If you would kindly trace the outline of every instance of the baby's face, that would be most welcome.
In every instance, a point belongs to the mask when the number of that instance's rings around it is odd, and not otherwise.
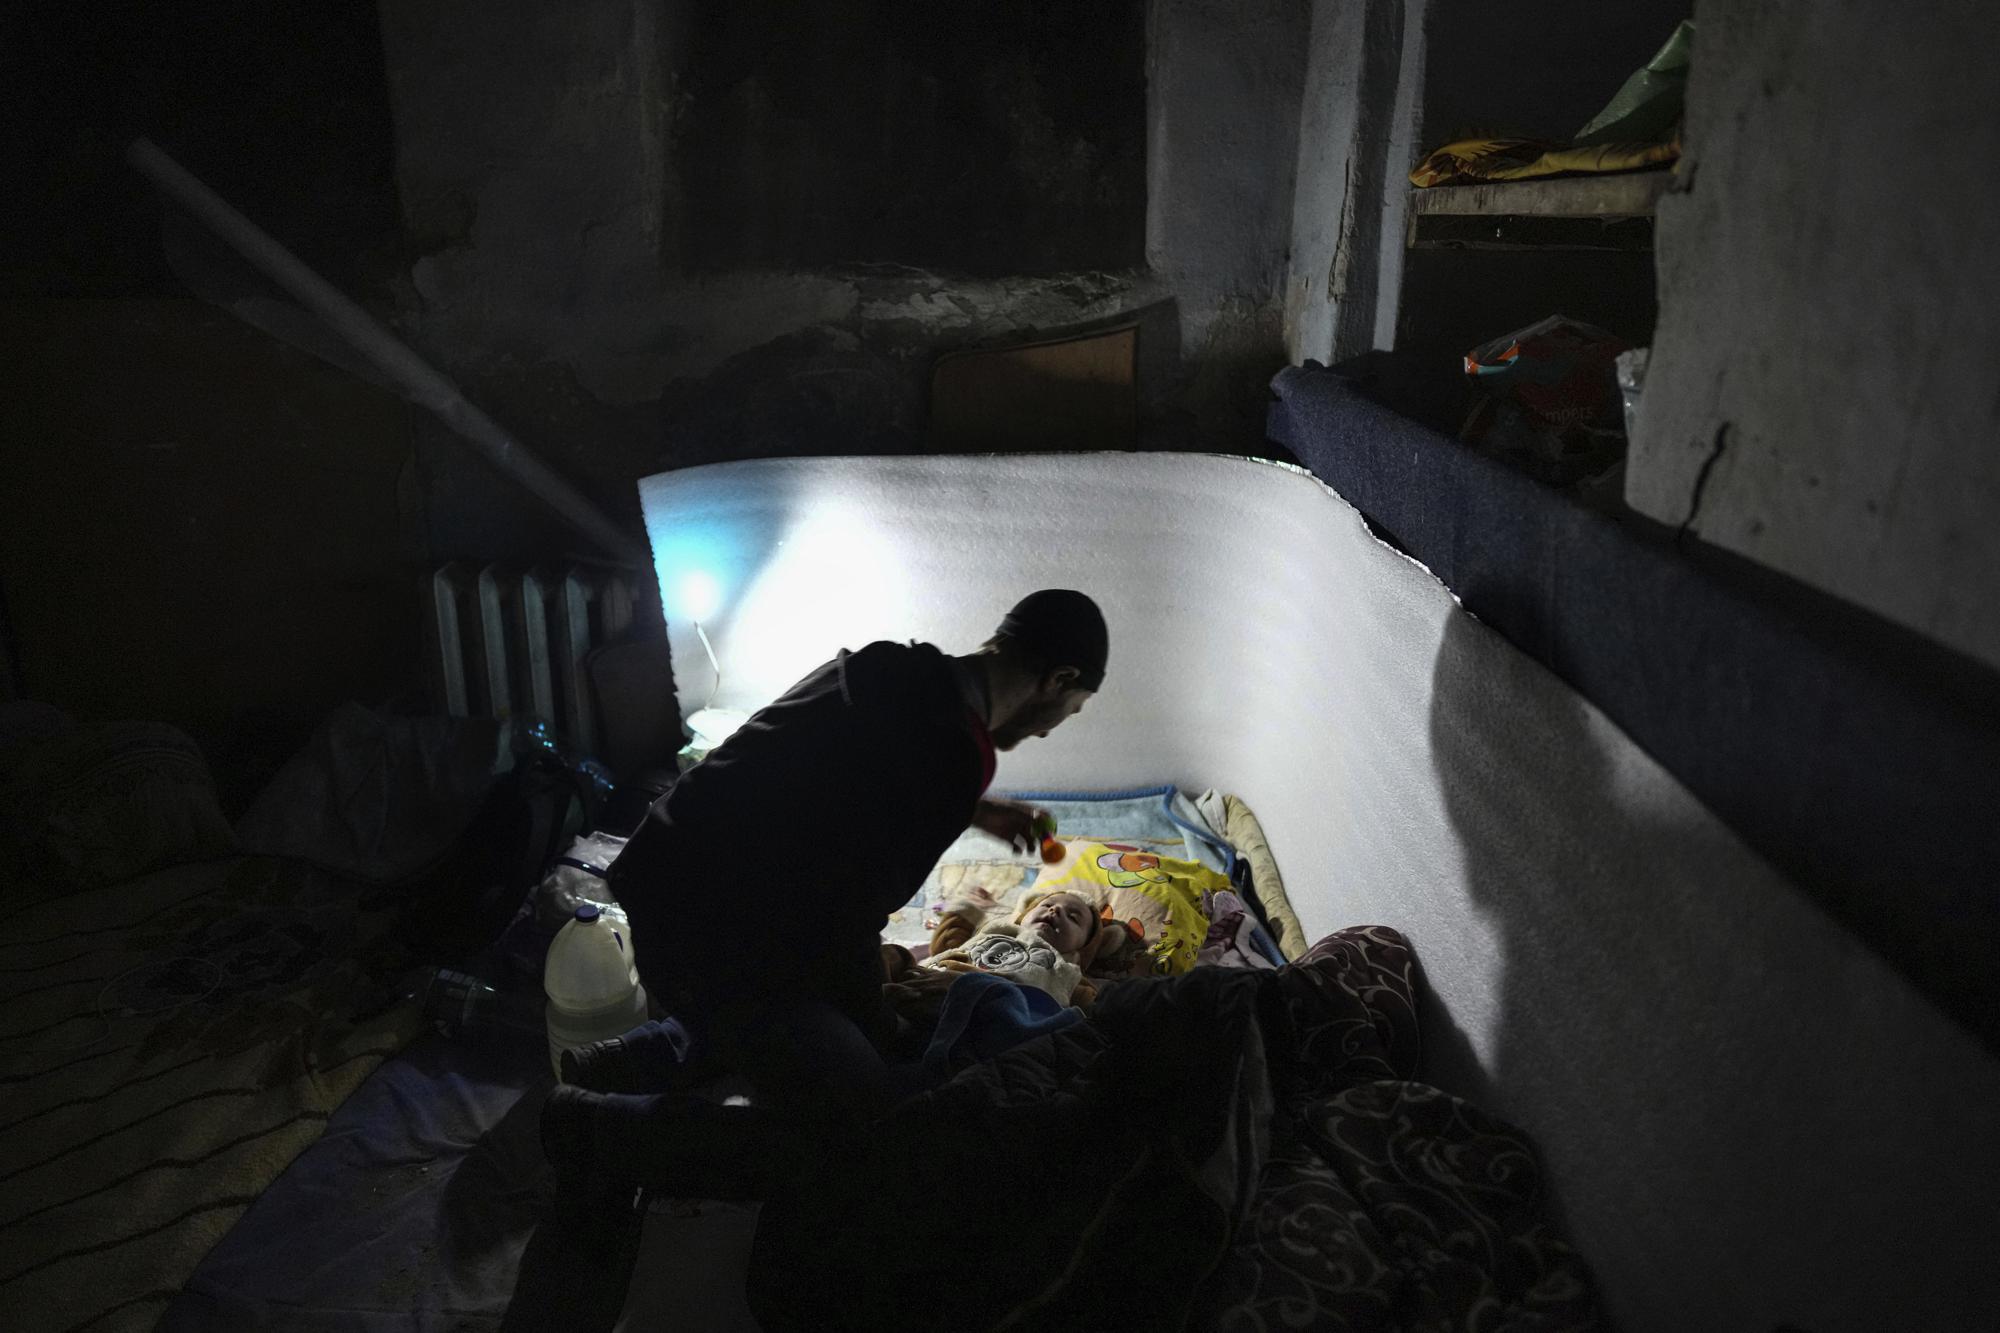
[[[1066,956],[1075,954],[1089,938],[1092,915],[1088,906],[1082,899],[1069,894],[1056,894],[1043,901],[1026,918],[1026,925],[1038,934],[1060,954]]]

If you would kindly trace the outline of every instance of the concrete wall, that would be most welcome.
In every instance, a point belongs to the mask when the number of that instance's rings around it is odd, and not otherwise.
[[[441,349],[564,362],[584,372],[586,388],[602,399],[618,402],[656,359],[661,319],[653,299],[668,265],[664,157],[666,76],[656,0],[597,0],[571,6],[514,6],[501,20],[488,4],[454,3],[381,6],[399,192],[412,245],[421,254],[410,270],[426,342]]]
[[[884,262],[910,273],[1035,276],[1136,266],[1142,220],[1138,4],[1114,5],[1094,24],[1046,2],[972,25],[903,20],[892,7],[721,5],[690,0],[592,0],[559,8],[518,6],[500,23],[484,3],[382,6],[397,137],[397,172],[410,230],[425,255],[413,268],[425,337],[453,356],[557,361],[574,367],[585,390],[610,403],[655,397],[673,377],[696,375],[785,331],[854,317],[857,285],[838,270]]]
[[[977,4],[857,4],[852,0],[735,0],[694,5],[673,149],[675,187],[685,200],[683,253],[690,269],[807,268],[874,262],[986,277],[1134,268],[1143,260],[1145,0],[1022,0]]]
[[[1661,314],[1641,423],[1630,457],[1627,498],[1634,507],[1910,626],[1990,664],[2000,665],[2000,451],[1994,447],[2000,421],[2000,290],[1992,223],[2000,188],[1980,165],[2000,154],[2000,91],[1980,57],[1992,48],[1990,14],[1969,2],[1910,9],[1879,0],[1818,4],[1704,0],[1692,82],[1684,188],[1661,202],[1658,225]]]
[[[410,334],[554,463],[614,508],[630,508],[630,477],[660,467],[777,454],[910,452],[923,447],[929,369],[941,352],[1129,319],[1140,321],[1138,386],[1142,437],[1155,446],[1256,447],[1269,377],[1285,360],[1281,323],[1311,5],[1305,0],[1128,0],[1088,7],[1048,0],[921,16],[889,4],[786,7],[701,0],[587,0],[552,18],[535,6],[498,23],[489,4],[382,5],[400,187],[419,247],[406,314]],[[518,540],[559,541],[532,510],[437,438],[422,444],[431,528],[443,550],[486,556]]]
[[[400,187],[419,247],[404,317],[411,336],[526,440],[615,509],[632,506],[631,478],[659,467],[780,453],[907,452],[922,446],[930,367],[940,351],[1140,317],[1142,394],[1174,391],[1180,338],[1162,282],[1139,269],[1144,238],[1143,0],[1087,8],[1042,0],[948,20],[885,4],[788,7],[703,0],[589,0],[554,10],[453,0],[431,6],[382,5]],[[423,442],[430,519],[441,550],[478,556],[564,538],[441,437]]]
[[[902,358],[946,344],[1084,322],[1170,298],[1181,310],[1173,355],[1190,362],[1259,345],[1279,364],[1275,335],[1290,237],[1311,0],[1123,0],[1099,7],[1035,0],[942,18],[892,6],[725,4],[717,0],[588,0],[553,13],[532,5],[497,22],[491,4],[447,3],[381,6],[400,188],[415,245],[409,324],[422,343],[470,375],[562,365],[582,391],[607,406],[665,400],[733,360],[808,330],[838,329],[867,349],[885,330]]]
[[[1301,97],[1305,84],[1313,6],[1307,0],[1152,0],[1148,20],[1146,260],[1175,293],[1182,309],[1183,346],[1191,356],[1203,355],[1211,342],[1245,337],[1273,341],[1289,251]]]

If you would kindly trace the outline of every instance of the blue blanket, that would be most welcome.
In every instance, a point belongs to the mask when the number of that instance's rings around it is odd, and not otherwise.
[[[993,1057],[1025,1041],[1068,1028],[1083,1020],[1079,1010],[1062,1006],[1046,992],[996,976],[979,973],[965,973],[951,983],[924,1058],[924,1065],[940,1080],[961,1067]]]
[[[1008,798],[1031,803],[1047,810],[1057,819],[1061,835],[1100,841],[1130,841],[1180,843],[1179,859],[1197,862],[1226,875],[1234,874],[1236,851],[1211,827],[1188,797],[1170,785],[1100,793],[1059,791],[1007,793]]]
[[[537,1145],[538,1110],[551,1078],[545,1047],[536,1041],[488,1051],[432,1036],[381,1066],[334,1114],[319,1142],[299,1157],[208,1255],[157,1325],[159,1333],[228,1333],[251,1330],[308,1333],[466,1333],[497,1328],[511,1294],[519,1254],[553,1190],[553,1177]]]

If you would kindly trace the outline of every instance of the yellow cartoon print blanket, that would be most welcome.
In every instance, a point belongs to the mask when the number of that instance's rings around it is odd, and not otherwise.
[[[1045,867],[1017,909],[1016,918],[1031,911],[1044,896],[1059,892],[1075,894],[1143,940],[1151,971],[1165,976],[1191,969],[1211,923],[1202,909],[1203,892],[1229,889],[1228,879],[1196,862],[1174,859],[1128,844],[1092,842],[1064,843],[1064,859]]]

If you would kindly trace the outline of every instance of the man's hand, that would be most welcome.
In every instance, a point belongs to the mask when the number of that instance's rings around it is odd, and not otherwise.
[[[981,799],[972,820],[973,826],[1007,843],[1017,851],[1025,854],[1035,851],[1041,843],[1036,821],[1046,813],[1019,803]]]

